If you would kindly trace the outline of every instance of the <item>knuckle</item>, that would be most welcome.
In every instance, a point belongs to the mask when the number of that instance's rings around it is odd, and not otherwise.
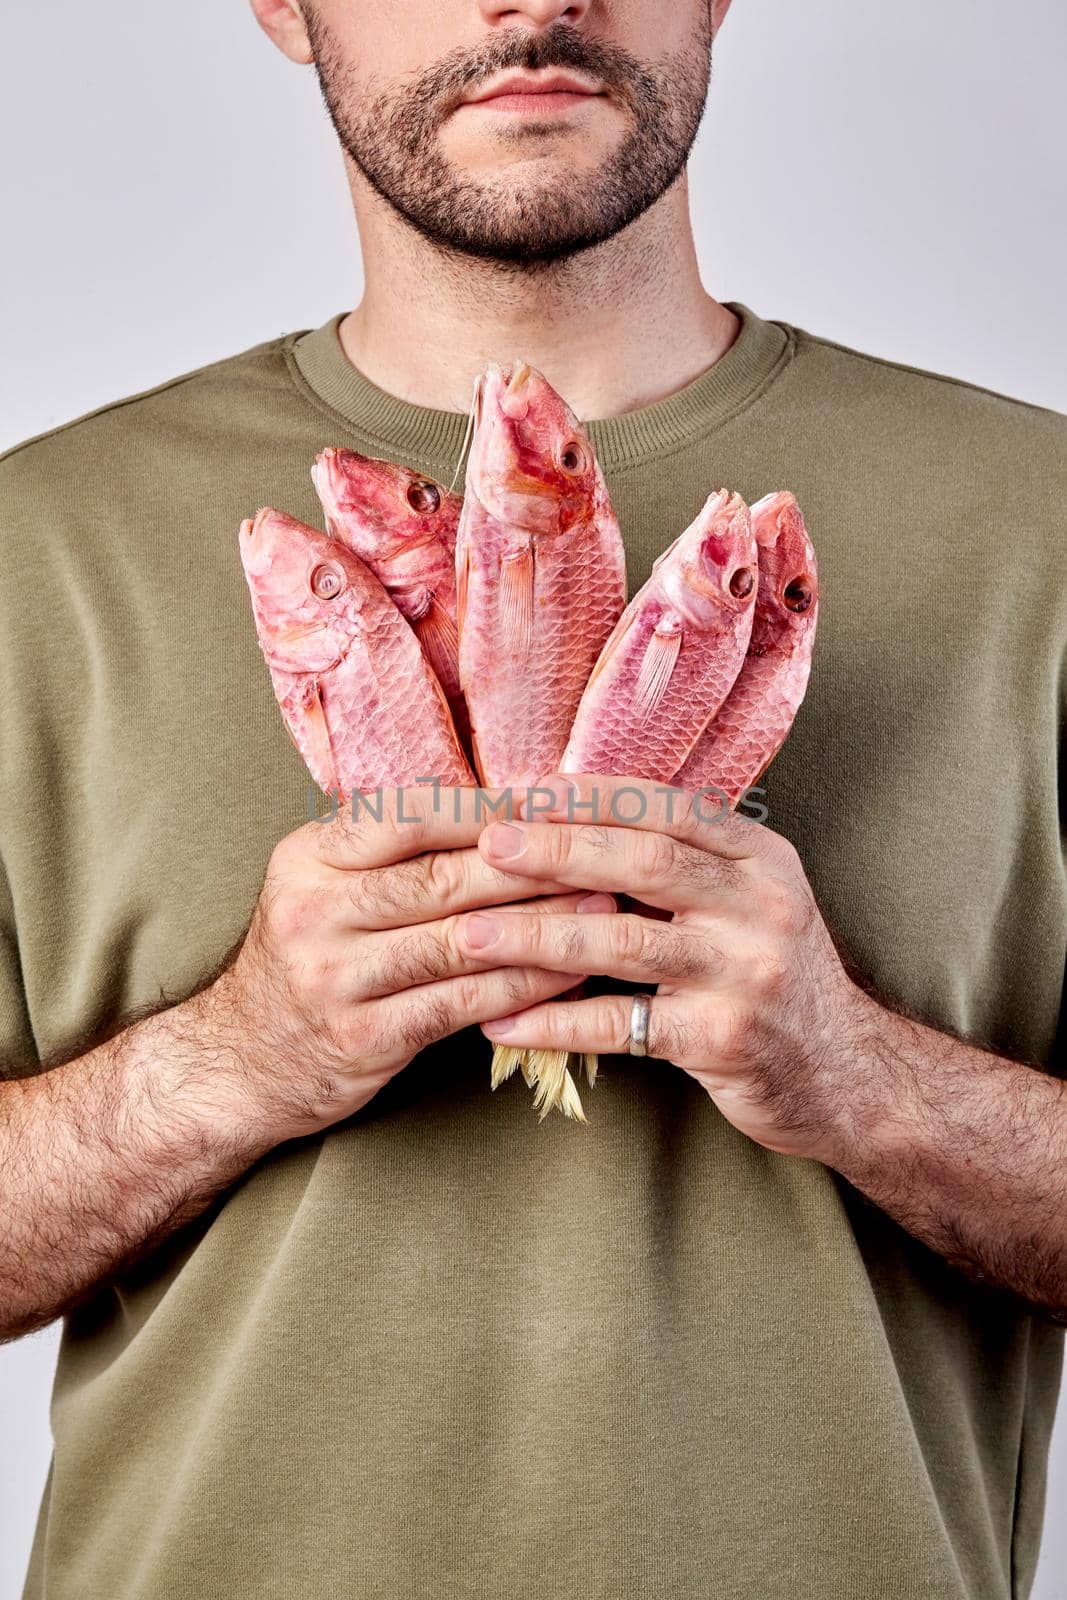
[[[585,948],[585,942],[581,928],[569,921],[549,919],[543,929],[537,926],[532,918],[526,941],[527,955],[533,956],[539,953],[543,941],[550,944],[553,956],[564,966],[580,958]]]
[[[454,944],[447,934],[431,929],[420,929],[409,933],[398,941],[391,963],[391,975],[398,987],[416,985],[436,980],[447,974],[455,963]]]
[[[722,966],[721,952],[707,940],[691,934],[673,932],[669,935],[671,942],[670,976],[683,980],[692,980],[706,976],[710,972],[718,972]]]
[[[797,898],[791,888],[781,881],[776,879],[765,882],[762,889],[760,900],[762,914],[772,928],[785,932],[791,930],[798,918],[798,909]]]
[[[477,1014],[480,1005],[484,1005],[486,985],[484,979],[478,974],[461,974],[454,979],[453,990],[454,1010],[457,1017],[466,1018]]]
[[[387,918],[397,907],[398,871],[396,867],[366,869],[347,878],[347,892],[353,909],[358,916],[371,922]]]
[[[283,949],[302,941],[321,920],[320,897],[314,891],[281,884],[272,884],[267,897],[266,914],[273,937]]]
[[[701,815],[697,796],[693,791],[678,788],[674,790],[674,796],[672,803],[673,824],[677,829],[680,837],[690,841],[702,836],[707,823],[707,817]]]
[[[648,873],[653,880],[659,882],[669,881],[677,875],[679,860],[679,852],[675,840],[668,835],[656,832],[651,832],[643,836],[643,849],[646,859]]]
[[[788,975],[788,963],[784,951],[777,941],[764,942],[757,959],[756,978],[757,986],[764,998],[771,998],[779,994],[784,986]]]
[[[442,996],[423,996],[417,1001],[406,1001],[400,1007],[401,1035],[418,1049],[445,1037],[454,1030],[455,1024],[453,1008]]]
[[[567,827],[549,825],[539,829],[533,837],[545,866],[558,869],[566,865],[572,853],[571,839]]]
[[[605,1002],[598,1005],[594,1020],[596,1037],[603,1037],[608,1040],[608,1053],[624,1054],[629,1050],[630,1040],[629,1015],[617,1006]]]
[[[707,1038],[705,1029],[697,1020],[679,1019],[674,1022],[670,1043],[671,1059],[686,1062],[699,1062],[707,1057]]]
[[[589,824],[584,837],[588,848],[599,855],[608,855],[614,852],[615,844],[613,832],[605,824]]]
[[[550,981],[543,972],[528,969],[508,969],[504,972],[502,986],[504,998],[505,1011],[520,1009],[530,1003],[534,998],[539,998]]]
[[[642,964],[650,954],[655,943],[654,936],[651,931],[651,919],[634,916],[619,919],[613,930],[616,934],[618,953],[624,963]]]
[[[330,865],[345,866],[357,865],[365,845],[366,833],[360,814],[355,814],[352,806],[338,806],[335,812],[327,818],[305,824],[298,832],[304,839],[306,848]]]
[[[431,869],[429,865],[436,857],[426,856],[365,870],[354,877],[352,892],[353,903],[357,911],[377,921],[386,920],[398,914],[408,914],[422,908],[431,896],[429,881]]]
[[[464,858],[457,851],[435,851],[418,858],[417,865],[422,894],[436,902],[445,902],[461,891],[464,881]]]
[[[743,1057],[748,1033],[748,1025],[746,1015],[741,1007],[734,1005],[720,1005],[715,1008],[707,1024],[711,1053],[719,1060],[730,1062],[736,1061]]]

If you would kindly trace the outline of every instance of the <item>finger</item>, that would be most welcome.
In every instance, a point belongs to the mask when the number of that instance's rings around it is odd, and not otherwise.
[[[369,1034],[393,1040],[402,1039],[413,1053],[456,1032],[491,1017],[536,1004],[571,988],[574,981],[570,976],[534,969],[496,968],[484,972],[455,976],[372,1001],[364,1009]]]
[[[429,783],[406,787],[384,786],[365,794],[357,794],[322,820],[313,821],[298,831],[325,864],[341,870],[366,869],[408,859],[426,851],[451,849],[474,845],[482,828],[496,817],[506,820],[515,810],[520,790],[447,787]]]
[[[529,820],[565,820],[659,832],[695,844],[727,860],[742,862],[773,853],[783,841],[774,831],[731,810],[723,792],[711,786],[695,792],[639,778],[573,774],[548,776],[516,796],[516,814]]]
[[[494,822],[480,835],[478,849],[486,860],[503,871],[564,885],[617,893],[624,891],[660,909],[675,911],[727,909],[730,897],[750,887],[751,880],[737,863],[716,856],[665,833],[585,823]]]
[[[629,1049],[633,997],[605,995],[581,1000],[534,1004],[522,1011],[517,1010],[482,1024],[486,1037],[516,1047],[598,1054],[625,1054]],[[686,1024],[683,1003],[671,997],[656,995],[650,1008],[646,1055],[679,1062],[687,1057],[689,1029]]]
[[[460,939],[459,930],[469,918],[459,915],[420,925],[368,934],[360,940],[354,967],[354,992],[347,998],[365,1000],[405,991],[417,986],[464,974],[480,972],[506,965],[524,966],[549,965],[526,959],[510,960],[494,951],[481,951]],[[569,912],[568,921],[581,921],[585,902],[591,902],[591,912],[600,914],[599,919],[610,923],[613,902],[609,896],[589,896],[573,893],[520,903],[522,917],[534,924]],[[517,907],[500,908],[493,920],[505,923],[520,913]]]
[[[499,964],[529,965],[571,973],[590,973],[649,984],[706,981],[724,970],[725,958],[704,933],[634,915],[562,914],[544,918],[516,908],[506,913],[475,912],[458,919],[457,946],[477,958]]]
[[[332,874],[324,889],[334,904],[338,895],[344,908],[341,924],[355,930],[406,929],[478,907],[530,900],[533,889],[528,875],[512,874],[490,864],[476,848],[437,851],[365,871]],[[537,886],[537,893],[569,893],[576,885],[544,879]]]

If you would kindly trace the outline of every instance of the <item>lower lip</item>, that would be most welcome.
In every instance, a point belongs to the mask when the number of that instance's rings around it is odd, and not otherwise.
[[[470,108],[530,117],[556,115],[586,104],[599,97],[595,94],[579,92],[554,91],[543,93],[513,93],[500,95],[484,100],[466,103]]]

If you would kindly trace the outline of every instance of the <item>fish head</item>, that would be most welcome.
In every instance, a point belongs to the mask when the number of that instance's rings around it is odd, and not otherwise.
[[[714,627],[731,616],[737,616],[754,607],[758,586],[757,549],[747,505],[741,497],[724,489],[711,494],[691,525],[653,565],[659,569],[660,583],[670,603],[696,628]]]
[[[267,507],[242,524],[239,535],[240,554],[251,596],[258,637],[269,667],[291,673],[325,673],[338,664],[363,626],[361,615],[370,597],[369,586],[377,582],[358,557],[344,546],[279,511]]]
[[[777,491],[756,502],[751,509],[752,526],[759,553],[759,588],[756,616],[801,631],[809,627],[818,608],[818,582],[815,552],[796,498],[789,491]]]
[[[310,472],[333,536],[340,537],[367,562],[387,562],[421,546],[441,547],[451,560],[462,501],[431,479],[403,465],[364,456],[350,449],[328,448],[319,454]]]
[[[545,378],[526,363],[517,361],[504,366],[491,364],[477,382],[474,404],[474,428],[467,470],[467,487],[494,520],[535,534],[563,533],[588,514],[600,490],[601,479],[593,448],[578,419]]]

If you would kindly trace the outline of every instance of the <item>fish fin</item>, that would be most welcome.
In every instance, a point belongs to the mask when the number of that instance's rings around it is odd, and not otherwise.
[[[321,684],[317,678],[310,678],[305,684],[300,708],[303,714],[309,745],[309,756],[307,763],[322,788],[327,794],[339,791],[339,781],[336,762],[323,702]]]
[[[503,638],[515,647],[517,654],[523,659],[527,656],[532,638],[534,601],[534,556],[532,544],[527,544],[521,551],[504,558],[501,567],[499,594],[499,619]]]
[[[658,629],[653,632],[645,651],[635,686],[633,710],[637,720],[647,720],[659,705],[667,689],[681,649],[682,635],[680,630],[662,634]]]
[[[455,621],[446,608],[432,597],[429,606],[414,625],[425,655],[433,671],[442,684],[455,683],[458,666],[458,635]]]

